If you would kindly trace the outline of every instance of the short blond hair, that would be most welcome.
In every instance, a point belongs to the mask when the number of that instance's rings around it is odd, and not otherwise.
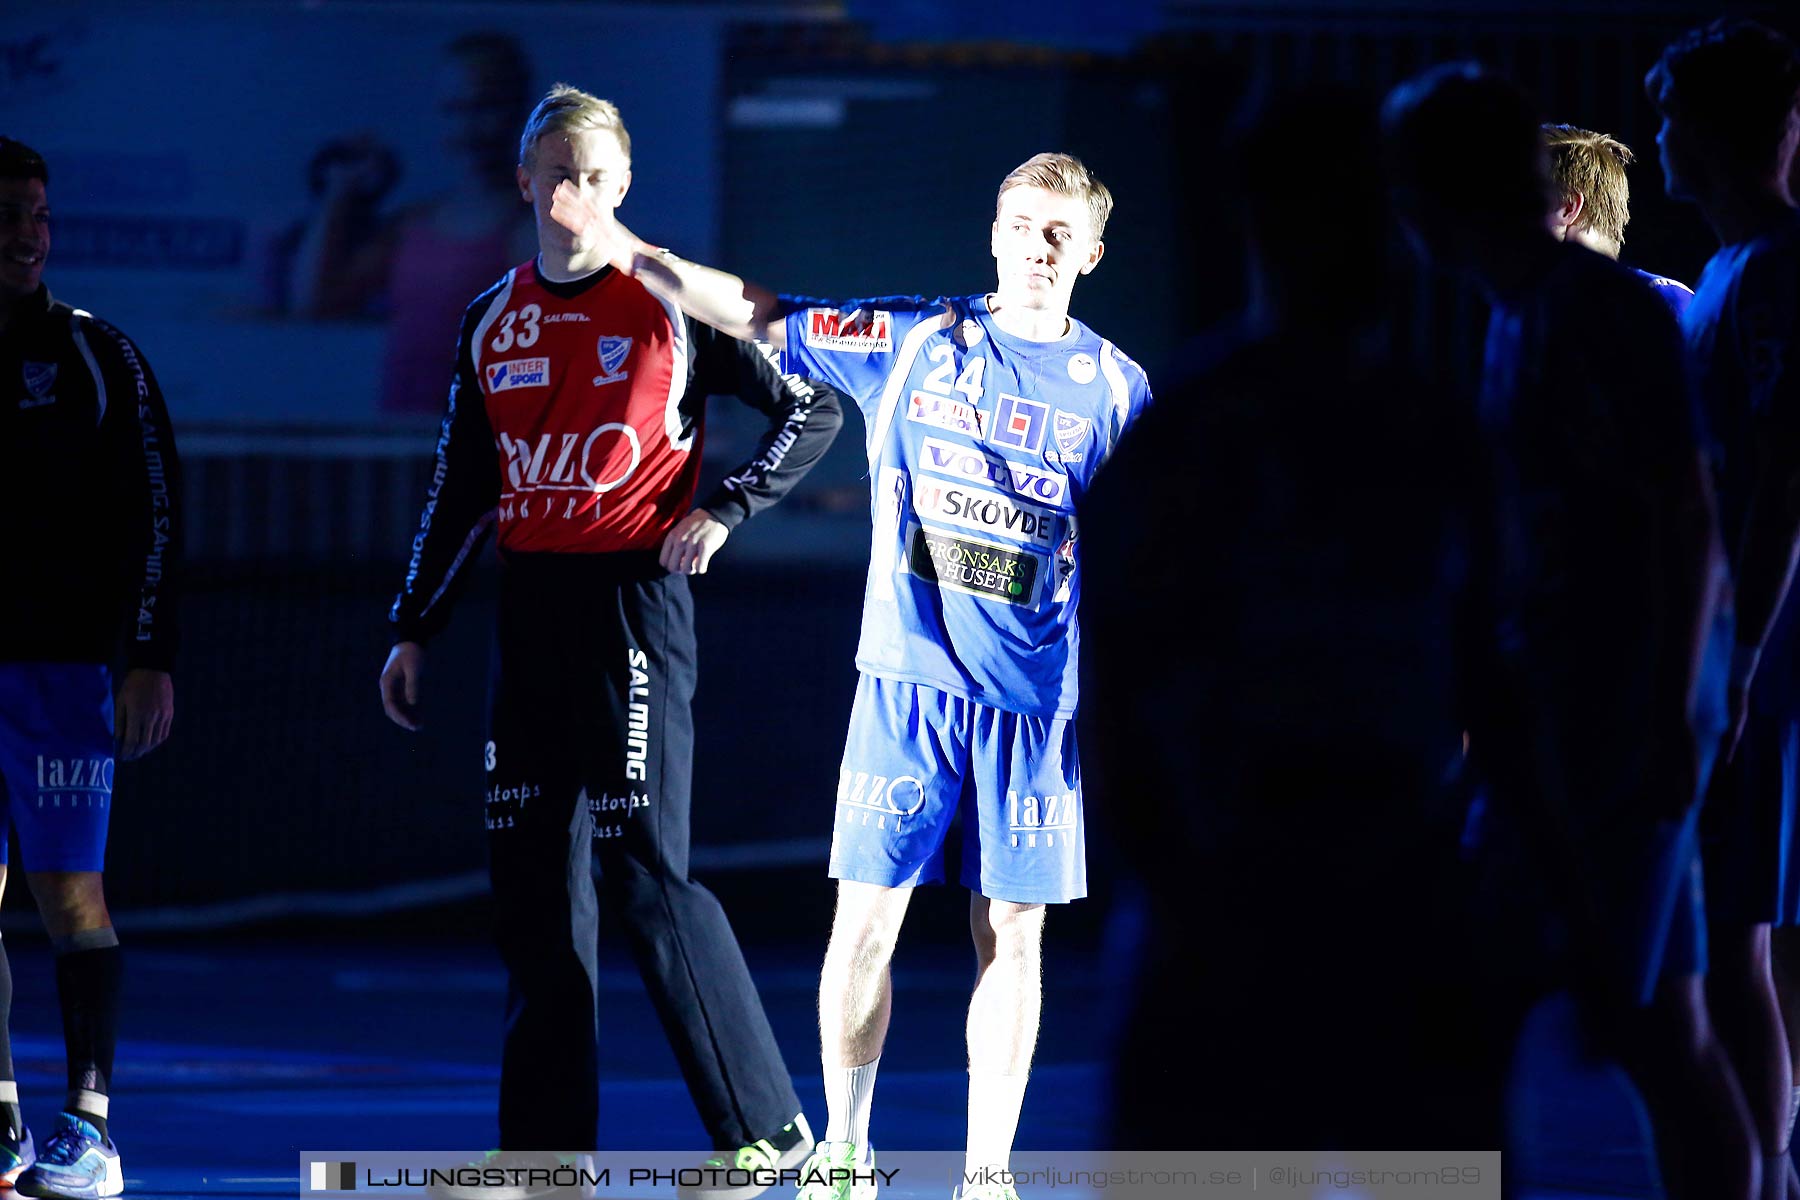
[[[1628,146],[1613,137],[1565,124],[1544,125],[1552,183],[1564,201],[1578,194],[1583,198],[1582,211],[1573,227],[1577,232],[1590,231],[1621,246],[1629,216],[1629,187],[1626,169],[1636,157]]]
[[[547,133],[558,132],[608,130],[615,135],[627,159],[631,156],[630,138],[617,107],[611,102],[566,84],[557,82],[531,111],[520,140],[520,164],[529,170],[533,166],[538,143]]]
[[[1100,241],[1113,207],[1113,199],[1109,189],[1078,159],[1069,154],[1045,152],[1035,155],[1011,171],[1003,180],[996,198],[996,218],[1005,192],[1017,187],[1030,186],[1082,200],[1088,209],[1094,240]]]

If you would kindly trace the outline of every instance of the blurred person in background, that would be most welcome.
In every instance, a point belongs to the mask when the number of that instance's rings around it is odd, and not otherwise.
[[[1796,554],[1800,552],[1800,219],[1788,181],[1800,140],[1800,59],[1788,39],[1755,23],[1720,21],[1675,39],[1646,77],[1646,91],[1664,119],[1657,139],[1668,193],[1696,205],[1720,242],[1682,321],[1696,363],[1735,590],[1735,640],[1729,662],[1730,745],[1704,814],[1708,906],[1717,963],[1708,984],[1720,1029],[1750,1101],[1768,1167],[1800,1195],[1787,1154],[1800,1093],[1793,1085],[1796,1024],[1792,1009],[1784,1022],[1772,967],[1772,928],[1800,925],[1800,779],[1800,619],[1789,596]]]
[[[1582,247],[1558,244],[1545,222],[1554,200],[1544,134],[1530,102],[1512,82],[1471,64],[1451,64],[1400,84],[1383,109],[1386,148],[1397,207],[1412,240],[1434,264],[1472,279],[1492,304],[1477,413],[1498,469],[1496,498],[1505,542],[1499,606],[1504,652],[1520,685],[1520,737],[1487,746],[1476,729],[1472,747],[1491,775],[1494,802],[1482,850],[1513,879],[1509,900],[1548,880],[1560,953],[1551,979],[1573,987],[1595,1050],[1619,1060],[1639,1087],[1652,1116],[1665,1187],[1672,1196],[1754,1196],[1760,1172],[1741,1094],[1710,1020],[1705,997],[1705,928],[1696,860],[1698,791],[1712,736],[1696,712],[1703,652],[1712,631],[1720,579],[1717,523],[1687,360],[1672,312],[1636,274]]]
[[[332,222],[341,258],[353,259],[374,241],[391,233],[381,209],[389,193],[401,178],[401,167],[395,151],[366,134],[336,139],[318,148],[306,169],[308,203],[316,207],[335,202],[340,207]],[[299,309],[294,272],[300,249],[314,231],[321,214],[315,212],[288,225],[262,244],[259,262],[259,310],[270,315],[294,315]],[[369,293],[358,310],[333,315],[380,317],[385,307],[385,295]],[[354,175],[353,187],[346,182],[346,174]]]
[[[1624,230],[1630,220],[1628,168],[1636,158],[1629,147],[1611,136],[1565,124],[1544,125],[1553,189],[1550,228],[1557,240],[1574,242],[1618,261],[1624,244]],[[1679,320],[1692,297],[1693,290],[1673,279],[1636,269],[1664,300]]]
[[[120,1194],[124,1178],[108,1122],[122,970],[119,945],[105,901],[102,877],[116,761],[138,759],[165,741],[173,719],[181,496],[175,444],[162,395],[141,350],[108,322],[52,298],[41,277],[52,244],[47,166],[40,155],[18,141],[0,136],[0,486],[17,570],[0,592],[0,820],[17,830],[26,877],[53,946],[68,1065],[68,1097],[50,1136],[37,1147],[21,1116],[7,1023],[14,984],[0,949],[0,1178],[24,1195],[86,1199]],[[123,672],[114,695],[112,667],[123,644]],[[0,887],[5,883],[4,824],[0,824]]]
[[[443,154],[458,175],[451,192],[398,211],[371,236],[367,229],[369,211],[395,176],[394,152],[367,136],[336,143],[349,151],[325,158],[323,195],[294,251],[291,269],[291,312],[314,318],[351,318],[385,313],[388,325],[379,404],[384,413],[439,413],[443,349],[462,316],[463,298],[482,290],[504,269],[537,251],[529,209],[521,203],[514,178],[517,128],[531,102],[531,68],[516,40],[499,32],[466,33],[447,45],[438,83]]]

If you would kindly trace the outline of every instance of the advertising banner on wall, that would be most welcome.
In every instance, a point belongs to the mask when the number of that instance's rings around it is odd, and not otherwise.
[[[633,139],[634,183],[621,214],[697,257],[716,257],[721,15],[701,9],[529,4],[83,3],[7,6],[0,14],[0,132],[38,148],[50,163],[53,242],[45,278],[56,295],[117,323],[144,347],[185,426],[421,428],[441,417],[462,307],[536,246],[529,214],[513,178],[521,126],[534,100],[562,80],[617,102]]]

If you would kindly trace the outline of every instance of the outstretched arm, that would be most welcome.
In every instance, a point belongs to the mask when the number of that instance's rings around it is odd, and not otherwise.
[[[619,223],[611,211],[594,208],[565,181],[554,192],[550,217],[582,240],[604,244],[609,262],[622,273],[635,278],[697,320],[738,338],[763,341],[783,350],[787,342],[779,301],[776,294],[724,271],[688,261],[643,240]]]

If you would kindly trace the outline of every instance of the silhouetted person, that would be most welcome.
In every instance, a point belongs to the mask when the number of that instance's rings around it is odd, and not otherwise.
[[[1500,504],[1509,552],[1502,581],[1502,626],[1530,722],[1513,744],[1473,745],[1494,773],[1494,822],[1485,848],[1494,861],[1513,860],[1517,880],[1548,879],[1559,922],[1567,972],[1601,1052],[1617,1055],[1639,1085],[1654,1119],[1667,1191],[1673,1196],[1751,1196],[1758,1170],[1737,1087],[1707,1018],[1695,831],[1701,744],[1693,713],[1701,650],[1710,631],[1715,596],[1717,537],[1698,419],[1673,315],[1635,273],[1579,246],[1559,244],[1545,222],[1552,198],[1543,137],[1531,105],[1512,83],[1472,65],[1450,65],[1395,88],[1383,112],[1389,160],[1400,216],[1433,263],[1472,278],[1492,303],[1479,408],[1483,435],[1500,465]],[[1543,770],[1522,771],[1509,758],[1536,748]]]
[[[1738,739],[1708,796],[1705,827],[1710,928],[1716,957],[1708,992],[1752,1110],[1769,1172],[1765,1195],[1800,1193],[1786,1157],[1793,1121],[1792,1008],[1785,1029],[1771,972],[1771,927],[1800,924],[1800,811],[1795,776],[1800,767],[1800,668],[1794,603],[1787,599],[1800,532],[1800,265],[1800,222],[1788,181],[1800,135],[1800,62],[1788,40],[1752,22],[1717,22],[1675,40],[1647,76],[1645,88],[1665,119],[1657,138],[1669,195],[1695,203],[1721,242],[1682,321],[1699,370],[1702,402],[1713,444],[1724,536],[1735,582],[1735,644],[1730,657],[1731,739]]]
[[[1084,623],[1095,729],[1089,769],[1119,804],[1123,855],[1144,881],[1151,927],[1117,1066],[1115,1141],[1123,1146],[1253,1146],[1498,1145],[1496,1094],[1471,1097],[1499,1068],[1467,1061],[1493,1048],[1471,1033],[1457,876],[1461,799],[1455,778],[1468,706],[1479,560],[1487,556],[1473,429],[1459,429],[1450,406],[1396,363],[1385,338],[1387,226],[1373,101],[1330,91],[1291,97],[1263,113],[1236,143],[1233,156],[1250,259],[1250,302],[1234,326],[1189,347],[1188,373],[1127,439],[1081,515],[1088,572],[1113,584]]]

